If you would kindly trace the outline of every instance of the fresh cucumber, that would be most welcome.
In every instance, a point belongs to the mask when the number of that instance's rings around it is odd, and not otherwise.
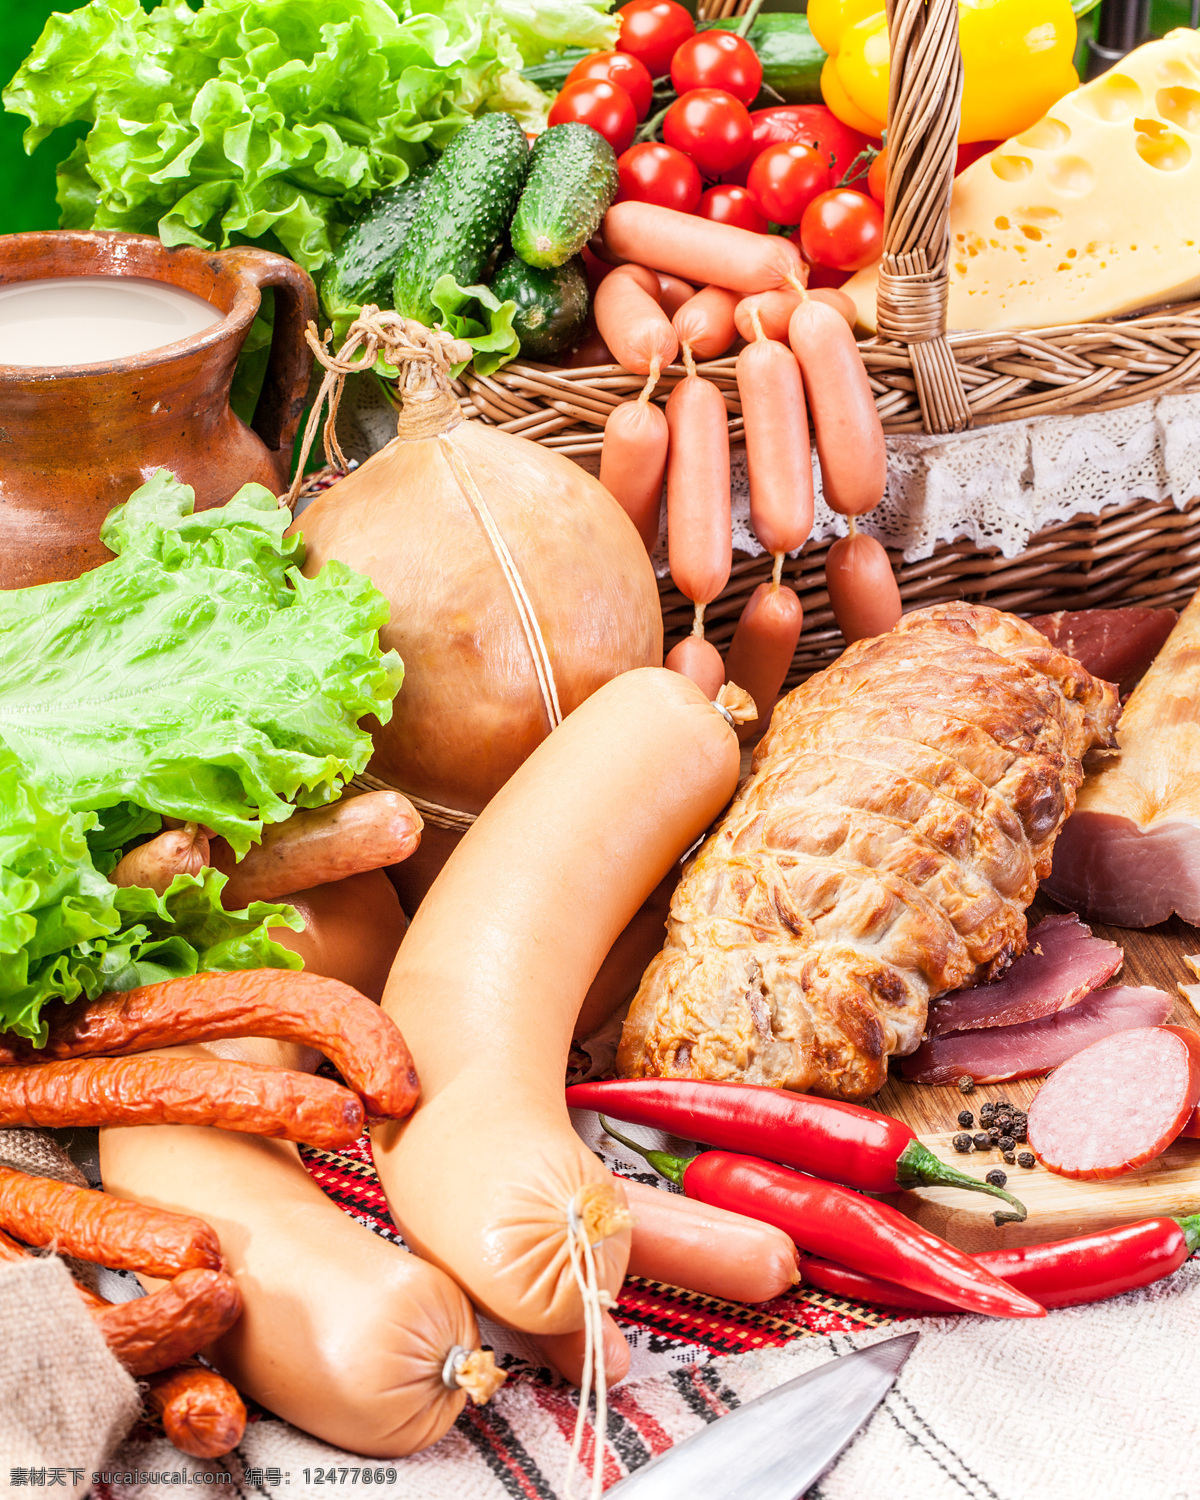
[[[347,232],[322,283],[322,299],[330,315],[369,303],[390,308],[397,261],[415,212],[428,188],[435,164],[431,159],[416,169],[403,181],[378,193]]]
[[[763,66],[764,93],[769,87],[788,104],[823,102],[820,86],[820,74],[827,55],[812,35],[806,15],[786,12],[760,14],[750,26],[746,39],[757,53]],[[741,18],[733,16],[726,19],[699,22],[697,30],[720,29],[737,31]],[[761,96],[755,104],[764,105],[779,101]]]
[[[529,150],[525,134],[513,115],[500,112],[485,115],[459,132],[442,153],[412,219],[397,265],[394,284],[394,309],[402,315],[431,325],[437,318],[430,291],[441,276],[450,273],[461,287],[476,284],[508,227],[528,170]]]
[[[532,153],[528,174],[511,227],[511,243],[517,254],[531,266],[546,268],[560,266],[577,254],[592,236],[616,194],[619,182],[615,152],[609,142],[589,125],[573,122],[552,126],[537,139]]]
[[[549,55],[539,63],[525,67],[520,75],[547,93],[554,94],[563,88],[570,73],[577,64],[592,53],[584,47],[569,47]]]
[[[568,348],[575,342],[585,322],[589,305],[588,288],[581,258],[576,257],[554,268],[532,267],[514,253],[502,261],[491,283],[491,291],[502,302],[512,299],[518,306],[512,325],[519,338],[521,355],[540,360],[548,359]]]

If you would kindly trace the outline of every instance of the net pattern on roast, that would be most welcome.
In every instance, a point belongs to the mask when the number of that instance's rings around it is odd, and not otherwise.
[[[1055,836],[1072,809],[1087,749],[1111,743],[1118,710],[1116,693],[1017,617],[979,606],[948,604],[914,612],[888,635],[855,644],[834,664],[782,700],[755,755],[752,774],[686,871],[673,899],[665,946],[647,970],[624,1027],[617,1067],[623,1076],[682,1076],[755,1082],[849,1099],[868,1097],[884,1083],[889,1055],[911,1053],[919,1043],[932,997],[998,975],[1026,946],[1026,909],[1050,867]]]

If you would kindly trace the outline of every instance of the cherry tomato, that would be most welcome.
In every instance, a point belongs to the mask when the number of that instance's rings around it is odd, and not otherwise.
[[[806,209],[800,226],[800,244],[804,257],[811,263],[846,271],[856,271],[872,263],[881,254],[883,235],[883,211],[879,204],[869,196],[851,189],[835,189],[819,195]]]
[[[695,33],[694,20],[684,7],[673,0],[633,0],[619,9],[620,29],[617,50],[635,57],[645,66],[653,79],[668,73],[673,55],[679,46]]]
[[[700,175],[693,161],[680,151],[658,142],[645,142],[633,146],[618,158],[620,181],[619,198],[652,203],[686,213],[695,213],[701,201],[702,187]]]
[[[815,148],[799,142],[770,145],[753,160],[747,178],[747,187],[759,209],[769,221],[790,226],[799,224],[809,203],[832,186],[827,162]]]
[[[637,117],[634,105],[628,93],[622,88],[604,79],[587,79],[567,84],[558,95],[549,113],[548,120],[551,126],[576,121],[590,126],[607,139],[618,155],[624,152],[632,143],[637,127]]]
[[[696,34],[680,45],[671,61],[670,74],[676,92],[681,95],[697,88],[722,88],[748,107],[753,102],[762,87],[763,68],[757,54],[749,43],[733,32],[718,29]]]
[[[618,51],[602,51],[584,58],[572,69],[566,80],[567,84],[590,79],[603,79],[625,90],[632,100],[638,119],[643,120],[649,111],[652,100],[652,80],[644,65],[634,56]]]
[[[749,152],[751,145],[751,124],[749,114],[744,105],[727,92],[715,89],[697,89],[684,94],[668,110],[663,121],[663,137],[666,143],[688,154],[703,173],[711,177],[716,177],[741,163]]]
[[[857,157],[870,142],[868,138],[844,124],[823,105],[783,105],[755,111],[752,115],[752,156],[774,143],[797,141],[813,147],[831,167],[831,185],[839,185]],[[745,182],[746,172],[744,167],[741,173],[729,175],[727,180]]]
[[[870,196],[882,205],[885,200],[887,159],[888,153],[885,145],[871,162],[867,178],[867,186]]]
[[[700,216],[715,222],[729,224],[759,233],[765,233],[768,229],[768,221],[759,210],[748,189],[735,185],[717,185],[706,191],[700,200],[698,212]]]

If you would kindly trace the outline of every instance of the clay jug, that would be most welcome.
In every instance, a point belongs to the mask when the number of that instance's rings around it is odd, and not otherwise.
[[[247,246],[216,253],[189,247],[166,248],[154,237],[113,233],[61,231],[0,236],[0,284],[75,276],[130,276],[164,282],[209,301],[223,316],[189,338],[110,362],[50,367],[0,364],[0,587],[19,587],[70,578],[109,560],[98,534],[105,516],[158,468],[166,468],[195,489],[197,510],[224,503],[244,483],[255,480],[278,492],[287,486],[292,443],[306,397],[311,358],[302,331],[317,312],[313,281],[287,258]],[[265,382],[249,429],[233,413],[228,400],[236,360],[268,286],[275,292],[274,335]]]

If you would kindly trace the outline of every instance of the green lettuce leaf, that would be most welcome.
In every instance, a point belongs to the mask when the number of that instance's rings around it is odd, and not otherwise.
[[[371,737],[357,722],[369,714],[386,723],[403,671],[396,653],[379,654],[378,630],[388,617],[388,604],[368,579],[333,561],[311,580],[301,575],[302,540],[282,535],[291,518],[262,486],[247,485],[225,506],[192,515],[193,493],[162,469],[107,519],[101,536],[117,557],[78,579],[0,593],[0,639],[4,641],[5,671],[0,682],[0,733],[42,795],[75,813],[125,805],[208,825],[241,853],[260,836],[264,823],[286,820],[295,808],[334,801],[346,780],[364,768],[371,754]]]
[[[613,0],[493,0],[496,15],[514,42],[527,66],[543,61],[547,54],[576,46],[592,51],[615,49],[620,25],[611,13]]]
[[[298,956],[269,939],[268,924],[300,928],[301,920],[291,907],[257,902],[240,914],[222,911],[219,897],[227,877],[208,869],[201,878],[178,875],[164,897],[140,888],[115,888],[96,870],[89,853],[88,838],[98,821],[94,812],[70,812],[35,786],[11,748],[0,741],[0,1028],[41,1043],[46,1039],[40,1010],[52,998],[71,1000],[212,969],[300,967]],[[100,832],[107,837],[117,828],[119,819]],[[136,823],[126,804],[125,827]]]
[[[324,267],[357,206],[405,176],[433,150],[438,150],[521,69],[521,57],[498,17],[495,0],[436,0],[411,6],[379,0],[208,0],[195,11],[183,0],[168,0],[146,13],[137,0],[93,0],[76,11],[51,16],[39,40],[3,95],[6,108],[29,117],[25,146],[30,152],[57,127],[80,120],[92,129],[60,169],[59,199],[65,225],[157,233],[165,243],[216,247],[273,234],[292,258],[314,273]],[[590,25],[593,6],[570,0],[566,6]]]

